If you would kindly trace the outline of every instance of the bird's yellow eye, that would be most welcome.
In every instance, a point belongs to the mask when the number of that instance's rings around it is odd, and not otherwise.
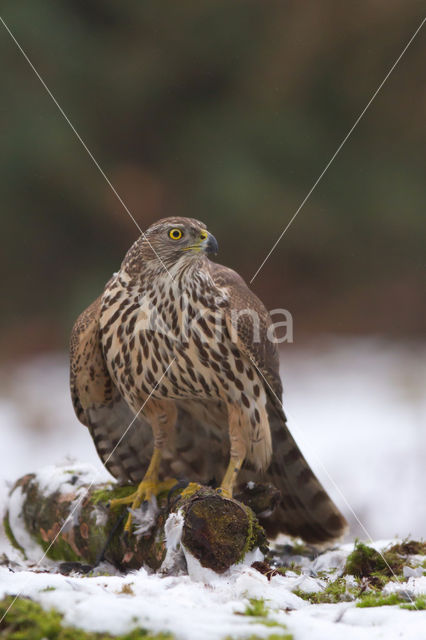
[[[174,228],[169,231],[169,237],[174,240],[179,240],[182,236],[182,232],[181,230],[177,228]]]

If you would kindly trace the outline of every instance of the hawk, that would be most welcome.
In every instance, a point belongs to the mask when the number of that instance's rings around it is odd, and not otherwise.
[[[113,476],[123,483],[138,484],[137,492],[123,501],[135,508],[177,478],[217,485],[224,496],[231,496],[236,482],[263,481],[272,483],[281,493],[280,504],[271,514],[266,513],[259,519],[269,536],[273,537],[282,532],[319,544],[341,537],[348,525],[310,468],[289,431],[281,402],[282,390],[277,349],[270,336],[271,319],[264,306],[236,272],[209,259],[218,249],[217,241],[203,223],[191,218],[172,217],[160,220],[148,228],[127,252],[120,269],[107,283],[103,293],[79,316],[72,330],[70,379],[72,400],[77,417],[89,429],[100,457]],[[130,515],[125,528],[131,531]]]

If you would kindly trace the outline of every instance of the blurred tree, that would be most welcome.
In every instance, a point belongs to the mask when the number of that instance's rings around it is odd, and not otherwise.
[[[159,217],[180,213],[204,220],[220,240],[220,261],[236,268],[249,280],[422,19],[423,4],[414,0],[365,0],[350,7],[334,0],[295,2],[249,0],[192,2],[114,2],[110,0],[12,2],[4,0],[2,16],[143,229]],[[425,32],[421,32],[324,178],[252,285],[270,307],[288,307],[295,317],[296,338],[311,332],[377,332],[416,335],[424,328],[424,204],[425,200],[426,84],[424,80]],[[74,316],[99,293],[138,231],[76,138],[8,34],[1,25],[2,93],[0,131],[2,140],[0,195],[2,200],[3,254],[2,354],[64,345]]]

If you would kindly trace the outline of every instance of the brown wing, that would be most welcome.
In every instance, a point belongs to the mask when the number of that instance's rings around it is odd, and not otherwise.
[[[216,284],[227,289],[231,300],[233,315],[230,310],[225,310],[228,327],[232,325],[237,337],[237,346],[256,366],[267,381],[266,388],[270,391],[267,385],[272,388],[275,395],[280,399],[282,394],[282,385],[279,373],[279,358],[277,349],[275,344],[267,338],[267,332],[272,323],[269,314],[260,300],[248,287],[243,279],[233,270],[215,263],[211,263],[212,274]],[[254,311],[258,322],[257,329],[251,316],[243,311]],[[275,403],[280,413],[283,412],[280,400]]]
[[[72,331],[70,349],[70,381],[72,402],[78,419],[89,428],[99,456],[112,475],[124,483],[136,484],[143,478],[151,457],[153,448],[152,429],[141,416],[134,420],[134,414],[120,394],[109,374],[104,358],[99,337],[99,317],[102,297],[100,297],[78,317]],[[178,416],[175,439],[171,448],[165,451],[161,469],[162,475],[209,483],[218,483],[223,475],[227,460],[227,439],[218,435],[221,429],[226,435],[226,409],[219,403],[210,402],[207,407],[202,401],[178,401]],[[199,455],[205,449],[210,455]],[[125,430],[135,420],[125,435]]]
[[[134,418],[134,414],[123,399],[110,376],[103,355],[99,335],[99,317],[102,297],[98,297],[79,317],[72,330],[70,346],[70,382],[72,402],[78,419],[89,428],[99,456],[112,475],[123,482],[139,482],[148,466],[152,448],[152,435],[150,426],[141,418],[136,419],[125,436],[119,441]]]
[[[268,337],[267,333],[271,323],[270,317],[263,304],[250,290],[242,278],[232,270],[211,262],[212,275],[218,285],[227,289],[234,312],[226,311],[228,326],[232,326],[237,337],[237,347],[256,367],[268,398],[267,407],[272,439],[273,452],[271,462],[263,478],[281,490],[281,503],[271,516],[263,518],[261,522],[270,537],[276,537],[280,532],[301,537],[308,542],[321,543],[341,537],[347,528],[346,520],[329,497],[308,464],[288,429],[281,401],[282,385],[279,373],[279,359],[277,347]],[[258,337],[255,333],[252,317],[237,312],[253,309],[259,318]],[[244,482],[258,476],[253,469],[244,467],[239,479]],[[255,337],[260,339],[254,342]]]

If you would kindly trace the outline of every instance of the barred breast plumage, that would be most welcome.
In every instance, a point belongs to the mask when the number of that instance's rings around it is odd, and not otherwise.
[[[220,421],[216,426],[216,432],[223,431],[226,437],[226,403],[237,403],[247,417],[247,431],[248,459],[262,469],[269,461],[271,453],[270,431],[266,414],[266,395],[255,368],[231,341],[223,311],[231,306],[227,290],[216,285],[210,271],[188,268],[182,273],[177,272],[173,280],[165,271],[152,278],[147,275],[142,284],[136,282],[123,271],[115,275],[108,284],[102,299],[99,325],[103,351],[111,377],[120,392],[136,413],[148,397],[179,400],[187,399],[221,406]]]

